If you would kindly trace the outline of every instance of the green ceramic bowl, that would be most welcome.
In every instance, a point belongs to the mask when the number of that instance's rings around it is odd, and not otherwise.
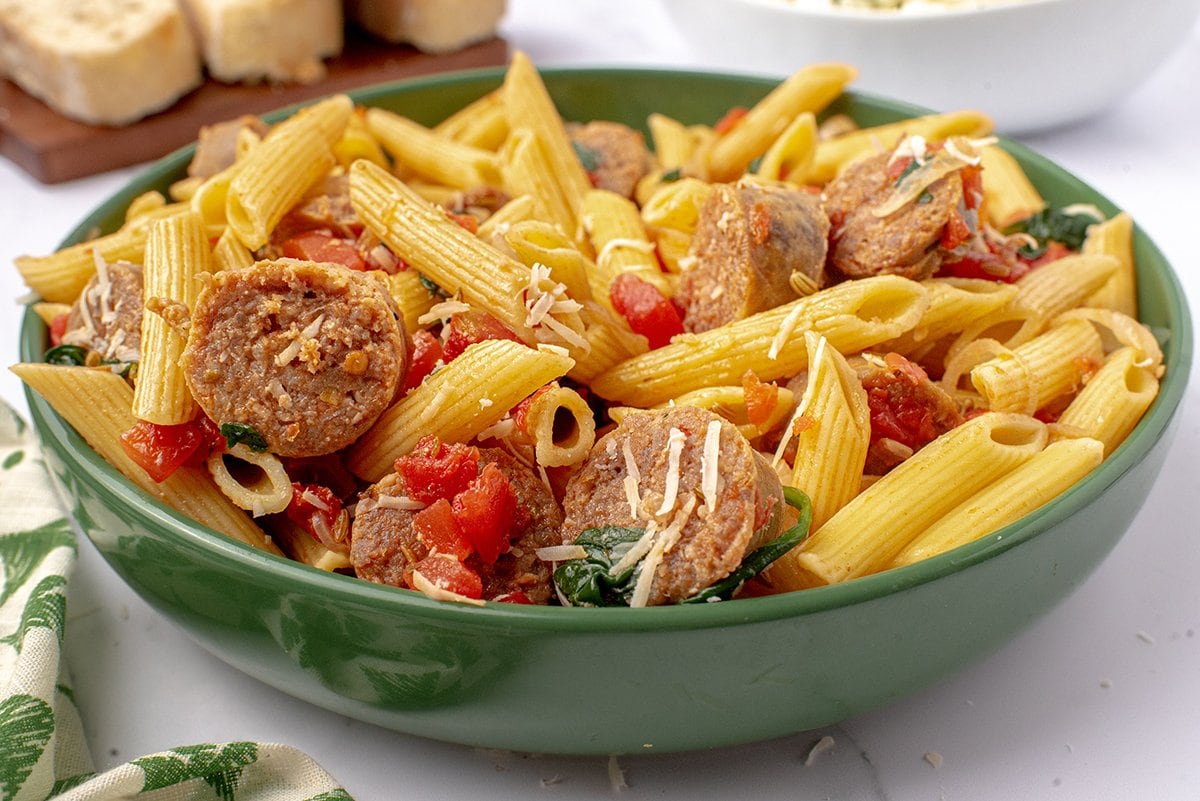
[[[1123,534],[1160,469],[1191,361],[1192,328],[1180,286],[1158,249],[1139,231],[1136,244],[1143,316],[1162,339],[1168,370],[1157,401],[1126,443],[1088,478],[1046,507],[997,533],[929,561],[834,586],[791,594],[700,606],[636,609],[541,608],[498,604],[478,608],[433,601],[421,595],[326,573],[252,550],[198,525],[142,494],[103,461],[35,395],[28,400],[50,464],[74,503],[73,514],[115,571],[149,603],[222,660],[276,688],[342,714],[405,732],[470,745],[544,753],[602,754],[699,749],[765,739],[837,722],[923,689],[999,647],[1083,582]],[[690,122],[713,122],[731,105],[750,105],[772,88],[767,80],[690,72],[576,69],[546,71],[547,84],[566,119],[616,119],[640,126],[653,110]],[[444,76],[363,90],[356,98],[432,123],[499,84],[498,70]],[[92,228],[114,229],[131,198],[181,177],[190,154],[186,149],[154,165],[82,222],[66,241],[78,241]],[[1112,212],[1113,204],[1072,176],[1019,145],[1005,142],[1052,203],[1088,201]],[[867,125],[921,112],[918,108],[863,96],[846,96],[838,105]],[[26,314],[22,336],[23,358],[36,360],[45,346],[45,330],[33,314]]]

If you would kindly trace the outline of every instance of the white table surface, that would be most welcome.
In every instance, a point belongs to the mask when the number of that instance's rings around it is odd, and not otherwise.
[[[995,799],[1200,799],[1200,475],[1200,398],[1193,379],[1164,470],[1128,534],[1093,576],[1066,601],[997,653],[932,690],[837,726],[759,744],[702,753],[621,758],[629,798],[666,799],[735,798],[747,794],[770,799]],[[313,756],[358,799],[570,799],[612,796],[607,759],[538,757],[476,750],[397,734],[317,709],[249,679],[201,649],[129,591],[85,541],[71,588],[66,649],[96,766],[101,769],[174,745],[248,739],[291,743]],[[1200,27],[1154,78],[1106,115],[1066,130],[1022,138],[1127,208],[1174,264],[1200,312],[1196,187],[1200,170],[1195,134],[1200,128]],[[511,0],[502,35],[540,64],[604,64],[715,65],[688,51],[655,3]],[[5,160],[0,165],[0,298],[26,294],[10,264],[17,254],[49,252],[74,223],[134,174],[126,170],[51,187],[39,185]],[[17,361],[16,307],[10,299],[0,315],[0,359]],[[23,412],[27,407],[18,381],[5,370],[0,376],[0,396]],[[835,746],[806,766],[808,750],[825,733],[833,737]]]

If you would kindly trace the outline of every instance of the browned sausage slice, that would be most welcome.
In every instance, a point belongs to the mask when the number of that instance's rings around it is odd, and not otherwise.
[[[520,514],[520,528],[514,535],[511,549],[488,565],[474,553],[463,562],[481,576],[485,600],[520,591],[534,604],[547,604],[553,595],[549,563],[538,558],[537,549],[559,543],[562,513],[548,488],[526,467],[501,449],[481,448],[479,471],[488,463],[495,463],[507,478],[515,493]],[[416,510],[402,508],[408,491],[400,474],[393,472],[364,492],[352,526],[350,558],[358,577],[378,583],[406,588],[407,571],[430,554],[430,548],[417,536],[412,523]]]
[[[592,177],[596,188],[605,189],[628,198],[632,198],[638,182],[648,173],[651,163],[651,157],[641,133],[621,123],[600,120],[572,126],[569,131],[572,140],[584,153],[594,157],[594,163],[585,163],[585,167]]]
[[[758,541],[770,520],[782,510],[783,496],[779,477],[733,425],[708,410],[679,406],[627,414],[618,427],[597,441],[581,470],[570,479],[564,500],[563,542],[570,543],[586,529],[609,526],[646,529],[652,519],[663,536],[677,538],[654,567],[646,605],[678,602],[725,578],[739,565],[746,554],[764,543]],[[641,566],[652,564],[648,555]]]
[[[196,300],[183,361],[185,377],[196,401],[216,423],[251,424],[265,439],[271,452],[284,456],[313,456],[340,450],[363,434],[393,400],[407,370],[406,338],[385,287],[372,274],[352,271],[337,265],[282,259],[260,262],[249,268],[218,272]]]
[[[962,181],[958,173],[943,176],[928,186],[917,201],[908,203],[887,216],[876,216],[875,205],[893,189],[894,180],[888,176],[889,153],[883,153],[854,162],[825,188],[825,209],[833,224],[830,266],[843,278],[858,278],[887,273],[920,280],[930,277],[941,265],[941,254],[937,246],[948,222],[963,200]]]
[[[102,359],[121,362],[134,362],[139,360],[141,323],[143,311],[143,268],[139,265],[123,261],[97,265],[97,273],[90,279],[71,309],[62,339],[64,344],[81,346],[98,353]]]
[[[691,332],[705,331],[788,302],[799,296],[793,286],[793,274],[812,291],[823,286],[829,222],[816,196],[804,191],[744,184],[718,184],[703,206],[690,253],[695,263],[682,274],[678,298],[685,310],[684,327]]]

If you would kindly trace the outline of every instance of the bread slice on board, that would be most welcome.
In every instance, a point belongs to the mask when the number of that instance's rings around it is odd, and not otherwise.
[[[127,124],[170,105],[202,82],[202,68],[196,45],[176,0],[5,0],[0,3],[0,66],[6,77],[62,115],[87,123],[115,126]]]
[[[345,0],[347,18],[355,22],[370,34],[390,42],[411,44],[421,51],[429,53],[446,53],[496,36],[498,24],[506,9],[506,0]]]
[[[280,83],[314,83],[325,76],[324,58],[339,55],[343,45],[343,13],[341,0],[184,0],[183,4],[197,34],[209,73],[213,78],[226,83],[251,82],[262,80]]]

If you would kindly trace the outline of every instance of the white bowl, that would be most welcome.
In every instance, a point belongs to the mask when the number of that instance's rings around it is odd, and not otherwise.
[[[1200,0],[991,0],[990,4],[972,0],[944,7],[925,5],[900,12],[839,8],[829,0],[663,0],[664,6],[690,45],[713,66],[743,72],[787,74],[804,65],[824,61],[845,61],[858,68],[857,90],[899,97],[935,110],[973,108],[990,114],[1004,133],[1024,133],[1078,121],[1099,113],[1122,98],[1153,73],[1191,33],[1200,10]]]

